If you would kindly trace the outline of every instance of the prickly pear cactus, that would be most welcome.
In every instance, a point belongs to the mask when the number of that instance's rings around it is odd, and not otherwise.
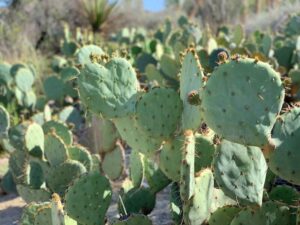
[[[271,136],[271,130],[276,122],[276,118],[282,106],[284,97],[284,90],[278,73],[272,69],[270,65],[253,59],[248,59],[238,58],[220,65],[212,74],[203,90],[201,99],[202,99],[201,109],[205,121],[216,133],[230,141],[243,144],[262,147],[268,143]]]
[[[133,112],[136,100],[136,96],[138,89],[138,82],[134,71],[129,62],[122,58],[112,58],[105,66],[95,63],[89,63],[84,66],[78,78],[79,92],[81,99],[88,109],[97,114],[101,114],[107,118],[123,117]]]
[[[9,128],[10,126],[10,121],[9,114],[6,109],[2,106],[0,104],[0,138],[6,136]]]
[[[104,55],[104,51],[99,47],[95,45],[86,45],[79,49],[79,50],[76,55],[77,57],[77,61],[78,63],[83,65],[87,64],[91,62],[91,60],[90,56],[93,55]]]
[[[97,171],[87,174],[83,175],[74,181],[74,183],[69,187],[65,196],[65,209],[68,215],[79,223],[84,224],[105,225],[105,215],[111,201],[112,193],[111,187],[108,179],[103,176]]]
[[[242,210],[235,216],[230,225],[241,225],[239,224],[248,225],[256,224],[259,225],[264,225],[268,224],[269,225],[286,224],[290,224],[290,220],[289,209],[287,206],[279,204],[275,202],[270,201],[264,203],[261,208],[254,209],[250,208],[246,208]]]
[[[141,127],[137,124],[137,119],[133,116],[128,116],[126,117],[118,118],[114,120],[114,122],[123,140],[125,140],[127,143],[131,148],[136,150],[147,156],[152,156],[160,147],[162,143],[161,139],[154,138],[146,134]]]
[[[92,157],[89,151],[82,146],[78,145],[76,145],[68,148],[69,157],[70,159],[78,161],[84,165],[87,171],[89,171],[92,169],[93,165]]]
[[[51,195],[50,191],[43,188],[41,189],[34,189],[27,185],[18,184],[17,187],[18,194],[21,196],[24,201],[28,203],[33,202],[44,202],[50,200],[51,196]]]
[[[218,208],[215,212],[211,214],[209,221],[208,220],[209,225],[230,225],[234,217],[238,214],[241,209],[236,206],[223,206],[225,207]]]
[[[300,164],[298,163],[300,159],[300,155],[298,150],[300,134],[300,121],[299,117],[300,113],[300,108],[295,108],[290,111],[284,114],[278,119],[275,125],[273,132],[273,137],[275,145],[275,150],[265,151],[264,153],[267,158],[268,164],[272,172],[290,182],[296,184],[300,185],[300,179],[299,175],[300,171]]]
[[[113,150],[109,152],[108,152],[103,156],[101,164],[103,172],[112,180],[116,180],[117,179],[123,174],[124,170],[124,164],[125,158],[124,149],[121,144],[117,144]]]
[[[214,170],[215,178],[220,187],[224,192],[225,194],[243,204],[252,204],[261,205],[262,203],[264,185],[267,169],[267,165],[264,157],[260,149],[256,147],[245,146],[225,140],[222,140],[221,144],[218,147],[214,161]]]
[[[137,188],[141,186],[144,176],[145,169],[144,162],[144,155],[133,149],[130,155],[130,163],[129,167],[130,173],[130,177],[132,181],[134,187],[138,187]]]
[[[72,144],[73,140],[72,132],[70,131],[66,125],[61,122],[56,121],[52,120],[50,120],[42,125],[43,130],[45,134],[47,134],[53,130],[64,142],[67,146],[68,145]]]
[[[200,66],[199,60],[194,49],[188,49],[184,57],[181,70],[180,79],[180,97],[183,103],[182,122],[182,130],[191,129],[196,130],[200,126],[202,118],[200,114],[200,107],[197,105],[191,105],[189,101],[189,95],[191,91],[195,91],[199,95],[200,88],[202,87],[203,83],[202,78],[203,80],[203,73]]]
[[[184,135],[185,137],[183,145],[182,154],[182,158],[180,172],[180,195],[181,199],[184,203],[187,202],[193,197],[195,189],[195,181],[194,172],[195,174],[194,166],[195,144],[195,138],[193,133],[192,130],[187,130]]]
[[[160,88],[154,88],[147,93],[143,95],[137,103],[136,109],[137,117],[137,123],[146,133],[152,137],[159,138],[169,138],[176,130],[179,123],[182,111],[182,103],[180,99],[178,94],[172,89]]]
[[[51,168],[49,175],[46,178],[47,184],[52,191],[58,194],[62,197],[64,196],[65,192],[70,184],[78,177],[82,174],[86,172],[86,169],[80,162],[73,160],[68,159],[68,160],[62,163],[61,164]]]
[[[45,147],[44,151],[46,159],[48,160],[51,166],[56,166],[64,162],[68,157],[68,151],[66,146],[62,139],[53,132],[54,133],[49,133],[49,134],[45,136]]]
[[[214,180],[212,171],[209,169],[204,169],[197,174],[194,180],[195,182],[195,187],[193,195],[188,201],[183,201],[183,217],[186,224],[193,225],[203,224],[206,220],[207,221],[210,215],[210,209],[213,199],[213,192]]]

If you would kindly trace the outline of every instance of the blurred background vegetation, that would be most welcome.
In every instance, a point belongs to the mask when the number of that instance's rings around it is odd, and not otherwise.
[[[83,29],[85,32],[92,31],[97,42],[107,38],[113,33],[118,31],[124,27],[138,27],[142,26],[148,29],[154,28],[163,22],[166,18],[170,18],[173,23],[182,15],[188,16],[191,20],[205,28],[209,27],[211,32],[217,32],[218,25],[227,24],[244,24],[245,30],[249,32],[258,29],[269,29],[276,31],[289,14],[300,11],[300,0],[165,0],[165,5],[164,9],[158,12],[151,12],[144,9],[142,0],[71,0],[0,0],[0,5],[7,5],[4,7],[0,8],[0,61],[6,61],[11,63],[15,63],[19,61],[30,62],[36,65],[37,69],[40,73],[44,73],[47,67],[49,56],[59,52],[60,45],[60,41],[63,37],[63,26],[66,22],[74,33],[78,29]],[[154,5],[156,0],[152,0]]]

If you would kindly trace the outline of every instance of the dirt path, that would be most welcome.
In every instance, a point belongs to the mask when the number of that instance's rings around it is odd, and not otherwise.
[[[9,225],[18,224],[19,219],[21,215],[22,209],[22,208],[25,204],[25,202],[19,197],[13,194],[11,194],[9,195],[1,196],[0,199],[0,224],[3,225]]]

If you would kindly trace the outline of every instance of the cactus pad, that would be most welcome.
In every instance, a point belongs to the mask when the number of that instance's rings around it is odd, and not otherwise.
[[[193,197],[188,201],[184,201],[183,204],[183,217],[186,224],[202,224],[206,221],[207,221],[210,215],[210,208],[212,203],[213,197],[214,178],[213,175],[212,171],[209,169],[205,169],[201,171],[200,171],[195,178],[195,187]]]
[[[199,91],[202,86],[203,73],[201,70],[199,61],[194,49],[189,49],[186,54],[183,60],[180,78],[180,97],[183,103],[182,124],[182,128],[183,130],[187,129],[191,129],[195,130],[195,129],[199,128],[202,118],[200,114],[200,106],[191,105],[188,100],[189,94],[192,91]]]
[[[62,198],[64,195],[66,190],[71,183],[78,177],[82,174],[86,172],[86,168],[79,162],[74,160],[67,160],[67,161],[51,169],[49,174],[46,178],[47,184],[52,191],[59,194]]]
[[[44,133],[42,128],[39,124],[32,122],[27,128],[25,135],[25,144],[26,148],[30,153],[31,155],[38,156],[42,156],[44,148]]]
[[[46,158],[49,162],[51,166],[56,166],[64,162],[68,157],[68,151],[66,146],[61,138],[59,137],[54,133],[50,133],[45,136],[45,146],[44,153]]]
[[[130,173],[130,177],[132,181],[134,187],[139,188],[143,180],[144,176],[144,169],[145,171],[144,164],[144,155],[133,149],[130,155],[130,163],[129,167]]]
[[[218,147],[216,155],[214,159],[214,170],[215,178],[220,187],[224,192],[227,195],[243,204],[252,204],[261,205],[262,201],[264,184],[266,176],[267,168],[266,162],[261,150],[257,147],[250,146],[252,147],[245,146],[225,140],[224,139]]]
[[[99,47],[95,45],[86,45],[79,49],[79,50],[76,55],[77,55],[77,62],[82,65],[87,64],[91,62],[91,57],[90,59],[91,54],[98,55],[104,55],[104,51]]]
[[[104,157],[103,157],[101,165],[102,167],[103,172],[112,180],[116,180],[117,179],[123,174],[124,170],[124,162],[125,158],[124,151],[123,147],[119,144],[117,144],[114,150],[110,152],[105,153]]]
[[[72,144],[73,138],[71,131],[69,130],[67,126],[62,123],[57,121],[52,120],[45,123],[44,123],[42,127],[45,134],[47,134],[53,130],[54,130],[57,135],[63,140],[66,145],[68,145]]]
[[[43,202],[47,201],[51,199],[51,194],[48,190],[44,189],[34,189],[26,185],[23,185],[19,184],[18,186],[17,184],[17,189],[18,193],[26,203],[35,202]]]
[[[55,100],[59,100],[63,98],[64,96],[64,85],[63,81],[56,76],[50,76],[45,80],[43,84],[44,88],[44,91],[48,99]]]
[[[300,158],[299,149],[300,127],[300,117],[299,119],[300,112],[300,108],[294,108],[294,109],[286,113],[277,121],[273,131],[273,137],[275,145],[275,150],[268,153],[267,152],[268,164],[272,172],[290,182],[296,184],[300,185],[300,179],[299,175],[300,171],[300,166],[299,162]]]
[[[68,148],[69,158],[73,160],[79,161],[80,162],[84,165],[87,170],[88,171],[90,171],[92,169],[93,163],[91,155],[89,151],[82,146],[76,145]]]
[[[279,201],[284,203],[288,205],[296,205],[300,199],[300,193],[294,188],[287,185],[281,185],[273,188],[269,194],[269,199],[275,201]]]
[[[26,68],[20,68],[17,72],[17,73],[15,77],[15,81],[18,88],[23,92],[27,92],[31,89],[34,82],[34,76],[31,71],[30,69]]]
[[[225,206],[230,206],[237,205],[237,202],[234,200],[225,195],[223,191],[221,189],[215,188],[214,187],[213,194],[213,201],[211,205],[211,210],[210,208],[211,213],[215,212],[218,208],[221,208]]]
[[[235,216],[230,225],[239,225],[241,224],[246,225],[250,225],[254,224],[259,225],[265,225],[290,224],[290,221],[289,208],[270,201],[271,202],[265,202],[262,206],[261,208],[256,209],[246,208],[242,210]]]
[[[83,175],[79,178],[69,187],[67,192],[65,196],[65,209],[68,215],[79,223],[86,224],[103,225],[105,218],[105,214],[110,204],[112,193],[111,187],[108,179],[103,176],[98,172],[93,172],[88,174]]]
[[[230,141],[248,145],[257,146],[261,147],[268,143],[271,134],[271,130],[275,123],[278,114],[283,103],[284,94],[284,90],[278,73],[272,69],[270,65],[253,59],[237,59],[221,65],[213,72],[206,85],[202,94],[202,100],[201,109],[205,121],[216,133]]]
[[[146,156],[150,156],[154,154],[154,152],[160,148],[162,141],[161,139],[153,138],[143,132],[143,129],[138,125],[136,120],[134,116],[128,116],[126,117],[118,118],[114,120],[114,122],[123,140],[125,140],[130,147],[146,155]]]
[[[138,82],[134,71],[129,62],[122,58],[114,58],[104,66],[94,63],[89,63],[85,65],[80,74],[78,79],[80,97],[83,102],[88,108],[88,109],[97,114],[101,114],[108,118],[122,117],[134,111],[138,86]]]
[[[169,138],[176,130],[179,123],[182,111],[182,103],[178,95],[175,91],[171,89],[159,88],[155,88],[141,97],[141,98],[137,103],[137,122],[140,127],[149,135],[153,137],[162,138]]]
[[[0,105],[0,139],[1,137],[6,135],[10,126],[10,120],[9,115],[7,111],[4,107]]]
[[[195,188],[195,178],[194,176],[195,172],[194,165],[195,157],[194,159],[195,153],[195,138],[193,133],[191,130],[187,130],[184,135],[185,136],[183,145],[182,154],[182,158],[180,172],[180,195],[182,202],[186,202],[191,199],[194,194]]]
[[[234,206],[224,206],[224,207],[217,209],[211,216],[208,223],[210,225],[230,225],[233,219],[240,210],[238,207]]]
[[[155,205],[156,198],[154,194],[147,188],[133,188],[123,195],[122,198],[124,205],[126,209],[127,213],[144,213],[142,214],[148,215],[154,209]],[[125,214],[119,204],[119,209],[123,215]]]

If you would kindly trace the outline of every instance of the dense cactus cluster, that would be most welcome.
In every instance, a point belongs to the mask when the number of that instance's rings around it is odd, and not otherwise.
[[[9,170],[2,180],[1,187],[7,192],[17,192],[28,204],[24,209],[20,224],[71,225],[99,225],[106,224],[125,225],[153,224],[147,216],[155,208],[156,194],[171,185],[170,208],[174,224],[199,225],[247,225],[253,224],[286,225],[299,223],[300,195],[296,188],[300,186],[300,156],[298,152],[300,144],[300,111],[298,107],[300,80],[300,67],[299,30],[299,16],[293,16],[282,33],[273,37],[259,31],[246,38],[240,25],[232,31],[223,26],[215,37],[207,30],[201,30],[184,18],[179,19],[179,30],[173,31],[169,20],[151,36],[141,29],[134,30],[124,29],[102,48],[78,38],[72,38],[66,26],[61,52],[66,56],[55,56],[51,67],[56,74],[44,79],[44,96],[36,97],[32,89],[36,75],[31,66],[0,64],[1,101],[0,112],[0,146],[10,153]],[[76,142],[84,122],[89,123],[89,118],[97,118],[99,127],[98,137],[101,141],[94,154]],[[19,106],[31,109],[22,120],[11,123],[13,109],[8,102],[15,98]],[[118,201],[119,217],[107,218],[107,211],[112,201]],[[124,180],[117,199],[114,199],[113,180]],[[129,175],[126,179],[125,150],[129,153]],[[286,181],[284,185],[274,185],[279,178]],[[119,51],[120,46],[126,47],[127,52]],[[88,115],[85,121],[81,115],[84,111]]]

